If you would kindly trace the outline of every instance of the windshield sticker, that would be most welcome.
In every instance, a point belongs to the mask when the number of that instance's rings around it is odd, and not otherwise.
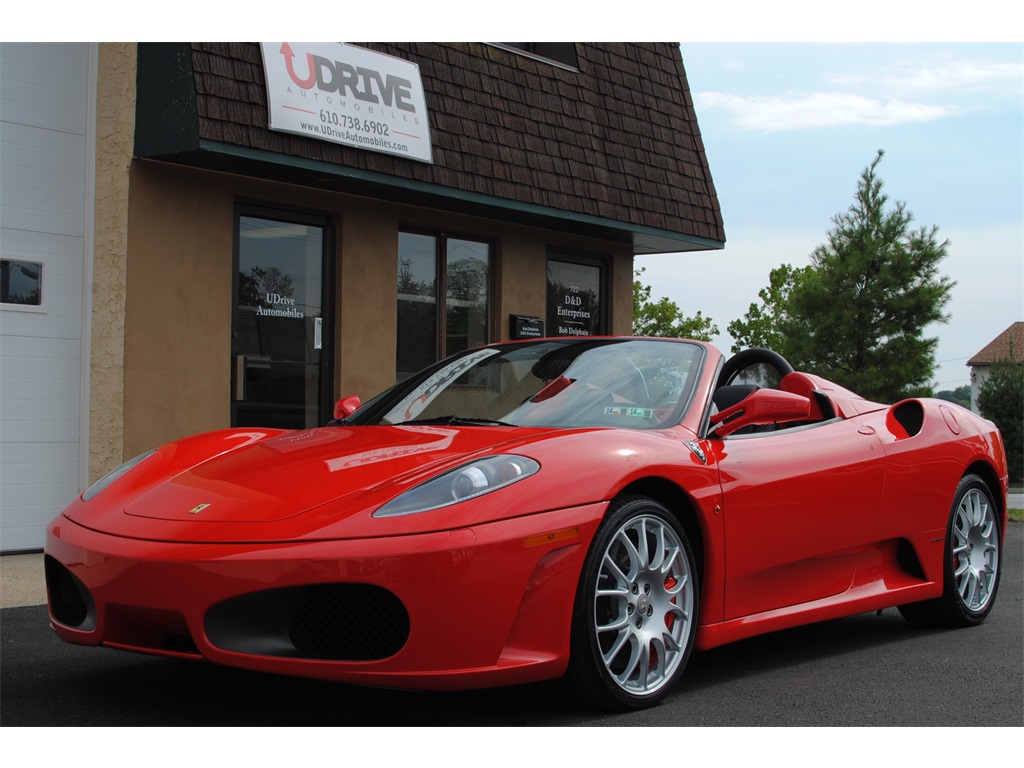
[[[653,418],[654,412],[652,408],[630,407],[625,407],[620,406],[616,407],[606,407],[604,410],[604,416],[621,416],[643,418],[648,419]]]

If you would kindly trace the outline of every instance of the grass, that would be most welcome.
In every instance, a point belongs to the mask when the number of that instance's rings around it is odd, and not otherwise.
[[[1020,522],[1024,521],[1024,509],[1012,509],[1012,507],[1009,511],[1009,517],[1011,521]]]

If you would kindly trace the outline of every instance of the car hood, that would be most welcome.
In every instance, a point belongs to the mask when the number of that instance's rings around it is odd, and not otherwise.
[[[76,501],[65,516],[93,530],[126,537],[174,541],[262,541],[317,537],[317,531],[351,516],[367,517],[374,509],[424,480],[480,456],[510,450],[530,442],[540,433],[552,434],[554,430],[529,430],[498,427],[451,427],[410,425],[381,427],[337,427],[291,432],[229,430],[180,441],[158,449],[157,455],[88,502]]]
[[[495,435],[428,427],[371,427],[367,428],[335,428],[283,434],[231,450],[182,471],[146,493],[125,508],[127,515],[164,520],[200,520],[206,522],[274,522],[353,494],[364,494],[385,487],[400,486],[406,475],[416,475],[493,445]]]

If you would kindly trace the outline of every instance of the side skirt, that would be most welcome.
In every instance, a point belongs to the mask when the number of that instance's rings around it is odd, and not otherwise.
[[[699,627],[695,643],[696,650],[705,650],[750,637],[775,631],[939,597],[942,592],[942,582],[925,582],[894,589],[876,581],[854,587],[843,593],[818,600]]]

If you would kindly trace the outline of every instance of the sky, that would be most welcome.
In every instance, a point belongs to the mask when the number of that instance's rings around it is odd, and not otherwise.
[[[884,150],[877,172],[892,205],[901,200],[914,218],[913,228],[937,226],[939,240],[949,240],[947,255],[938,270],[956,282],[948,308],[949,323],[930,326],[925,335],[939,338],[934,386],[939,390],[970,384],[967,360],[1024,314],[1024,43],[727,43],[683,42],[681,51],[724,221],[727,243],[721,251],[639,256],[635,262],[655,301],[664,295],[677,302],[687,316],[700,311],[721,329],[714,341],[726,352],[733,342],[725,326],[744,315],[768,281],[770,271],[781,264],[806,265],[815,246],[825,243],[834,216],[850,208],[861,172]]]

